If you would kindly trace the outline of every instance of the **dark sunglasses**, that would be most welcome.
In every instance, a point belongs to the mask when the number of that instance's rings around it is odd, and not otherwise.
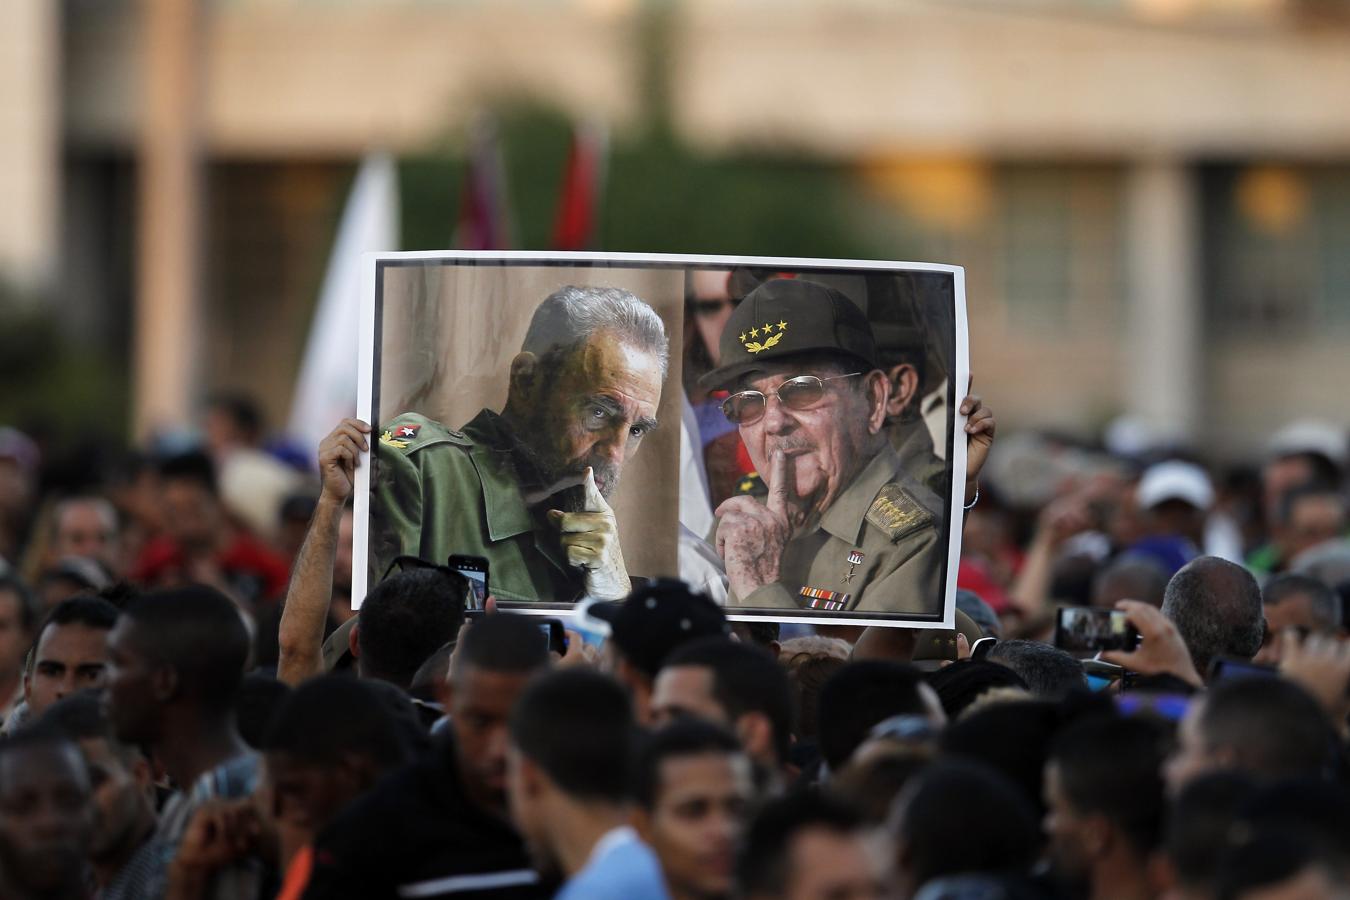
[[[719,314],[725,309],[729,307],[733,309],[739,305],[741,298],[725,298],[721,299],[695,299],[690,302],[696,315],[705,316],[711,316]]]
[[[802,375],[786,380],[771,392],[783,406],[795,410],[804,410],[818,403],[825,394],[825,382],[860,376],[861,371],[844,375],[822,378],[812,375]],[[757,390],[744,390],[731,395],[722,404],[723,411],[729,421],[738,425],[752,425],[763,417],[767,407],[767,397],[765,393]]]

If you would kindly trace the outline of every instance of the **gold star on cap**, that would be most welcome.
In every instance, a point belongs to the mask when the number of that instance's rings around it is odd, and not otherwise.
[[[749,332],[750,337],[757,337],[759,333],[759,330],[755,328],[751,328]]]
[[[786,321],[780,321],[778,324],[779,330],[782,331],[786,329],[787,325]]]

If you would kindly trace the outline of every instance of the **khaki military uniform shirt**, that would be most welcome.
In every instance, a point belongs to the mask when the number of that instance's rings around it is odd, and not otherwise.
[[[830,612],[938,614],[942,611],[941,583],[947,555],[943,532],[942,503],[938,496],[907,473],[895,451],[887,444],[824,513],[816,527],[789,542],[784,553],[778,582],[759,588],[745,598],[729,597],[728,606],[815,611],[827,616]]]
[[[531,509],[526,504],[511,431],[497,414],[485,409],[459,432],[418,414],[399,415],[383,428],[377,447],[371,497],[370,584],[383,578],[393,559],[406,554],[443,565],[451,554],[482,556],[489,561],[489,592],[499,600],[572,603],[584,594],[582,572],[567,565],[555,531],[546,520],[546,508]]]

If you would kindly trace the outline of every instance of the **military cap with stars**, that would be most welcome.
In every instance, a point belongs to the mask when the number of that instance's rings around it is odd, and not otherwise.
[[[731,314],[720,339],[721,365],[701,378],[700,385],[709,389],[726,389],[742,376],[761,370],[768,363],[807,353],[833,352],[858,360],[869,370],[879,367],[874,337],[866,316],[846,295],[831,287],[804,279],[773,279],[752,290]]]

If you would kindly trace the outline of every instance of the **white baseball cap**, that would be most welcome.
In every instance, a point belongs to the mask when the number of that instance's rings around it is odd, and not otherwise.
[[[1214,491],[1210,480],[1205,470],[1195,464],[1178,460],[1170,460],[1153,465],[1144,472],[1137,489],[1137,497],[1140,508],[1149,509],[1167,500],[1181,500],[1200,510],[1206,510],[1214,503]]]

